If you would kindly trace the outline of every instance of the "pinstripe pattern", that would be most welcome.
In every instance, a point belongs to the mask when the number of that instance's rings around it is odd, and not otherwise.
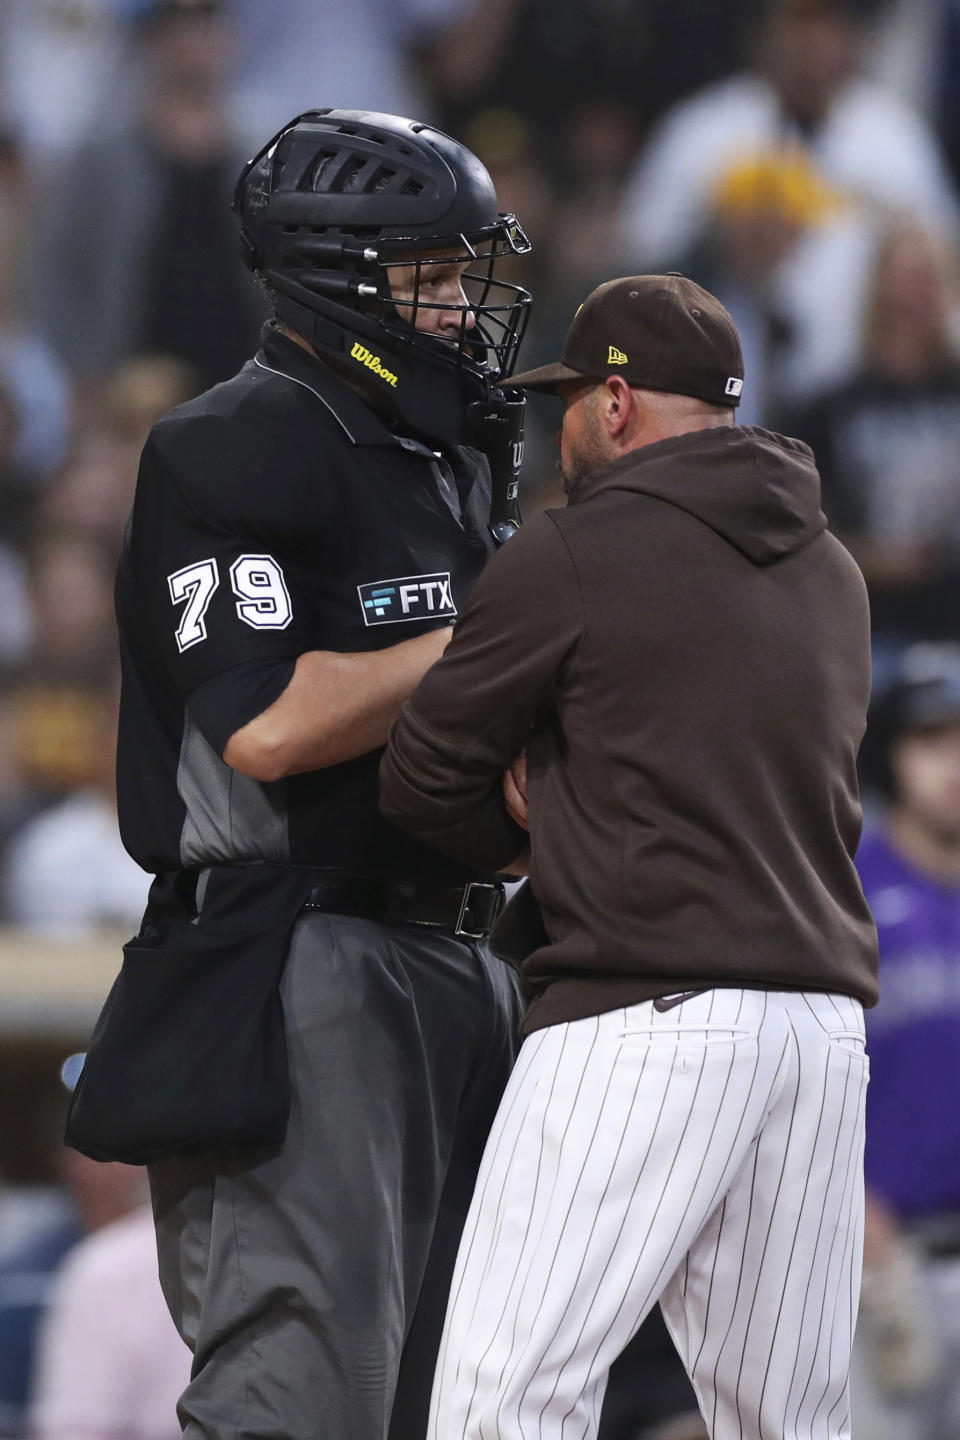
[[[432,1404],[429,1440],[593,1440],[610,1366],[658,1298],[715,1440],[849,1440],[848,1363],[861,1272],[863,1115],[867,1073],[860,1006],[851,999],[814,994],[721,990],[699,994],[662,1013],[651,1002],[538,1032],[524,1046],[486,1150],[454,1277]]]

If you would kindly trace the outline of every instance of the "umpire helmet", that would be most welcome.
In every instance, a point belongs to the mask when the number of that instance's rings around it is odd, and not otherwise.
[[[273,292],[278,316],[311,343],[322,356],[362,369],[383,382],[384,397],[422,428],[437,434],[442,415],[479,399],[511,375],[529,314],[530,293],[495,277],[497,261],[532,248],[514,216],[499,214],[493,182],[481,162],[463,145],[428,125],[377,112],[326,109],[304,112],[285,125],[244,168],[235,187],[234,208],[240,219],[243,258]],[[467,261],[462,281],[468,302],[460,306],[430,304],[428,287],[420,288],[431,264]],[[451,340],[421,332],[415,323],[420,310],[461,310],[460,333]],[[397,300],[389,279],[398,266],[416,267],[412,297]]]

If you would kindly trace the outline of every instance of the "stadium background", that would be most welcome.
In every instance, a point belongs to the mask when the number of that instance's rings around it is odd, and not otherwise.
[[[0,1256],[0,1341],[5,1333],[5,1259],[67,1209],[57,1131],[62,1104],[61,1061],[81,1045],[142,906],[147,882],[118,847],[113,813],[112,754],[117,688],[111,581],[145,434],[166,408],[232,373],[253,349],[264,308],[238,260],[228,198],[239,163],[288,117],[316,105],[389,110],[432,120],[477,150],[495,177],[503,208],[516,210],[536,249],[515,274],[536,296],[524,366],[553,358],[575,308],[593,285],[616,274],[680,268],[722,296],[742,328],[748,369],[742,419],[811,438],[824,458],[827,517],[858,556],[871,583],[879,686],[911,641],[960,639],[960,7],[955,0],[456,0],[0,0]],[[526,513],[561,500],[550,441],[556,412],[534,397],[522,491]],[[0,1434],[21,1434],[25,1419],[0,1403]]]

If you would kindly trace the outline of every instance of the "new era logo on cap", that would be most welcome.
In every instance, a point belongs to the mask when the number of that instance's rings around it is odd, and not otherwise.
[[[608,364],[615,365],[623,365],[628,363],[628,356],[616,347],[610,345],[608,351]]]

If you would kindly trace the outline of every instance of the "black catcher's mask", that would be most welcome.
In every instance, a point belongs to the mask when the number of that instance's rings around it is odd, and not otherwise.
[[[529,292],[494,277],[498,260],[532,248],[514,216],[498,214],[496,194],[488,171],[468,149],[433,127],[390,115],[364,111],[314,110],[294,118],[246,165],[237,183],[233,206],[241,221],[243,259],[274,291],[278,317],[304,337],[322,356],[377,383],[387,404],[419,431],[448,444],[471,440],[467,408],[492,399],[513,371],[529,313]],[[431,303],[428,279],[432,263],[467,262],[462,284],[468,302],[461,306]],[[461,310],[460,332],[446,339],[416,329],[417,316],[429,309]],[[399,267],[413,267],[413,293],[396,300],[390,282]]]

